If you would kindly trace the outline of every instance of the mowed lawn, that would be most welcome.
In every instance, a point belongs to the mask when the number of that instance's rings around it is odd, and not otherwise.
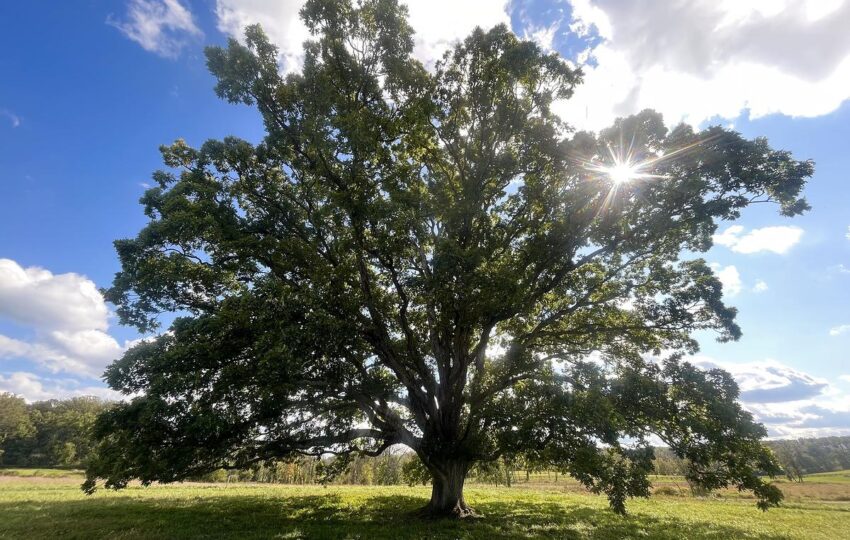
[[[426,503],[429,492],[425,487],[290,486],[245,484],[181,484],[168,486],[132,487],[117,493],[101,490],[89,498],[79,491],[80,477],[72,473],[61,476],[0,476],[0,538],[359,538],[363,539],[436,538],[504,539],[509,538],[584,538],[617,539],[629,538],[692,539],[711,538],[729,540],[744,538],[850,539],[850,489],[845,488],[848,497],[824,501],[798,496],[780,508],[763,513],[756,509],[751,499],[730,496],[721,498],[661,497],[630,502],[630,516],[620,517],[609,511],[604,498],[568,490],[474,486],[467,489],[467,499],[483,517],[459,522],[423,520],[414,512]]]

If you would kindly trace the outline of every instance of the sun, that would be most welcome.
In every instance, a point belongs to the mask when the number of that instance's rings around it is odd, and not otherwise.
[[[611,180],[616,184],[621,184],[626,183],[640,176],[637,164],[627,163],[616,163],[615,165],[608,167],[604,167],[602,172],[608,175]]]
[[[613,184],[617,185],[624,184],[636,179],[652,177],[656,176],[644,172],[643,169],[647,164],[646,162],[634,162],[628,159],[622,160],[615,157],[611,165],[594,164],[587,167],[590,170],[607,177]]]

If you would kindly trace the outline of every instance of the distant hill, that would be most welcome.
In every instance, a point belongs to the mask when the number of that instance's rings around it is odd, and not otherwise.
[[[788,477],[795,480],[801,480],[802,476],[817,473],[825,473],[850,469],[850,436],[836,437],[806,438],[793,440],[780,440],[766,441],[766,445],[773,450]],[[670,449],[666,448],[656,448],[656,469],[659,474],[683,474],[685,470],[684,463],[676,457]]]

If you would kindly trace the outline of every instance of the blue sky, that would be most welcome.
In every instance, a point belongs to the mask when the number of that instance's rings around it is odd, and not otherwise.
[[[850,190],[850,32],[850,1],[770,2],[630,2],[615,0],[529,0],[525,1],[411,0],[411,22],[417,31],[416,55],[427,64],[476,25],[510,24],[514,31],[585,66],[586,83],[571,101],[556,106],[566,120],[581,128],[600,129],[617,116],[652,107],[662,111],[670,125],[682,120],[701,127],[710,123],[732,126],[748,137],[767,136],[774,146],[816,162],[816,174],[806,192],[814,210],[802,217],[786,220],[769,207],[749,210],[739,222],[721,226],[717,244],[707,256],[725,282],[727,301],[739,308],[744,337],[737,343],[717,344],[710,335],[700,336],[704,348],[695,362],[728,368],[742,385],[744,403],[766,423],[774,437],[850,432]],[[201,50],[205,44],[220,44],[246,24],[260,21],[281,48],[281,70],[298,70],[301,42],[308,36],[296,17],[301,1],[247,0],[91,0],[76,2],[5,2],[0,5],[0,187],[0,389],[18,393],[31,400],[89,393],[110,396],[98,375],[138,334],[118,325],[96,288],[108,285],[118,265],[111,241],[134,235],[146,221],[137,202],[159,161],[158,146],[180,137],[194,145],[230,134],[257,141],[263,130],[256,111],[216,99]]]

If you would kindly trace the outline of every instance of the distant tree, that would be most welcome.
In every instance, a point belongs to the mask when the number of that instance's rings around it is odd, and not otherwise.
[[[405,461],[402,467],[402,478],[404,482],[410,486],[413,486],[419,484],[425,485],[431,481],[432,476],[429,470],[424,466],[422,461],[418,459]]]
[[[793,440],[781,440],[771,441],[766,445],[773,450],[782,468],[788,478],[802,482],[805,475],[819,473],[850,469],[850,436],[838,437],[804,438]]]
[[[687,465],[684,460],[680,459],[674,452],[667,448],[654,448],[654,472],[661,475],[684,475],[687,470]]]
[[[96,443],[92,436],[91,429],[98,415],[108,409],[111,404],[94,397],[76,397],[63,400],[50,400],[38,402],[25,406],[28,425],[27,429],[1,443],[0,447],[4,452],[3,463],[7,465],[29,467],[60,467],[79,466],[84,464]],[[0,409],[0,423],[6,417]]]
[[[376,462],[374,466],[374,483],[381,485],[393,485],[402,483],[402,469],[404,462],[410,457],[406,454],[398,451],[389,451],[376,458],[373,458]]]
[[[100,478],[115,489],[131,480],[170,482],[223,466],[238,466],[294,454],[376,455],[399,443],[413,449],[432,478],[431,514],[462,516],[471,512],[463,497],[464,481],[472,465],[520,458],[573,475],[594,491],[606,493],[614,510],[624,512],[627,497],[648,495],[654,434],[688,463],[688,479],[707,488],[733,486],[754,492],[762,509],[778,503],[782,493],[760,475],[780,472],[772,455],[760,442],[767,432],[738,405],[738,388],[729,373],[716,369],[703,372],[680,358],[698,349],[692,331],[715,330],[722,341],[739,338],[734,309],[723,303],[721,283],[705,260],[682,256],[709,250],[719,221],[736,219],[749,204],[775,202],[786,217],[808,209],[800,194],[813,165],[717,126],[697,133],[685,124],[668,131],[659,114],[646,110],[596,134],[574,132],[550,109],[555,100],[569,98],[582,73],[502,27],[475,31],[428,71],[412,55],[413,33],[397,0],[309,0],[301,14],[314,39],[305,44],[302,72],[281,76],[277,51],[258,26],[248,27],[244,41],[206,50],[221,98],[258,107],[268,135],[257,145],[232,137],[193,148],[181,141],[161,149],[167,166],[141,200],[150,222],[135,238],[115,242],[122,266],[106,296],[124,322],[151,332],[160,312],[180,313],[168,331],[127,351],[105,374],[112,389],[141,395],[101,416],[96,429],[101,445],[84,488],[91,492]],[[672,350],[663,361],[648,357]]]
[[[794,481],[803,482],[804,476],[804,458],[802,446],[798,441],[791,440],[789,441],[777,441],[771,446],[774,452],[780,465],[788,479]]]
[[[15,438],[26,437],[32,433],[33,428],[26,402],[23,398],[7,392],[0,392],[0,463],[2,463],[4,451],[4,443],[11,438]]]

